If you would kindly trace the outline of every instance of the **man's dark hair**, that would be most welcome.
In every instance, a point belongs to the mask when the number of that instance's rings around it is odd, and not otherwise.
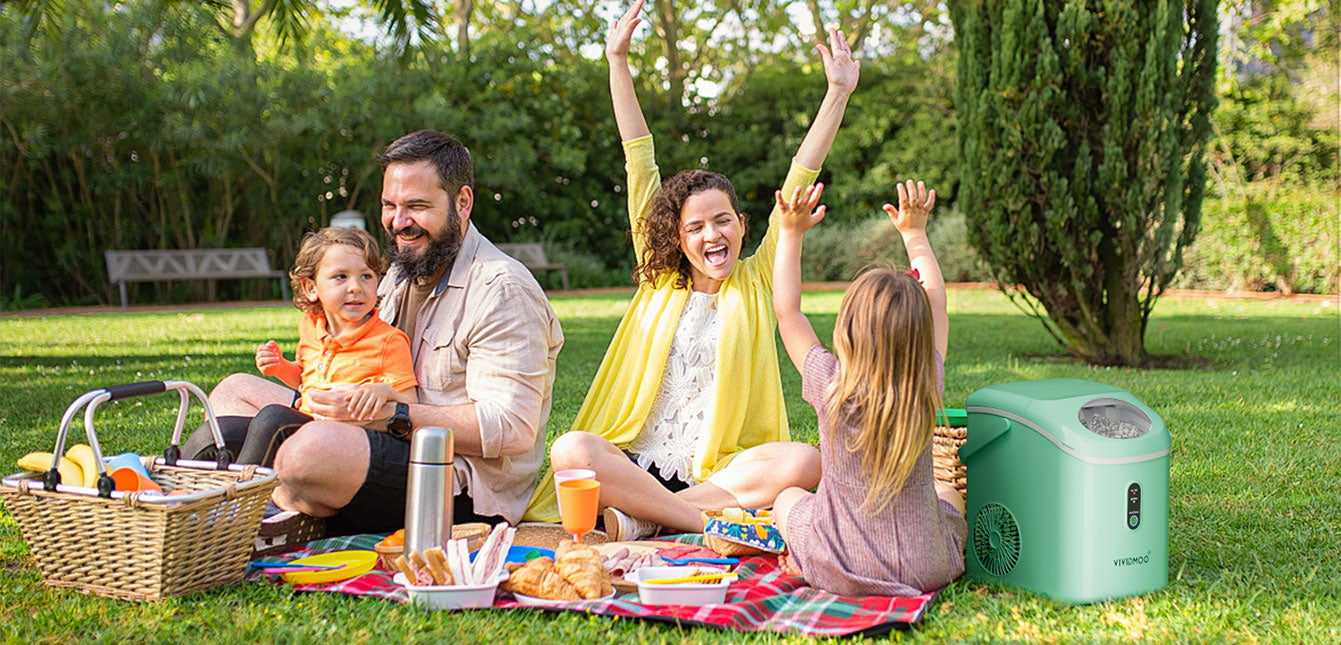
[[[441,132],[433,130],[421,130],[403,136],[390,144],[380,158],[381,167],[384,172],[391,163],[416,163],[422,161],[431,161],[436,168],[441,186],[453,200],[462,186],[473,186],[473,161],[467,148],[458,140]]]

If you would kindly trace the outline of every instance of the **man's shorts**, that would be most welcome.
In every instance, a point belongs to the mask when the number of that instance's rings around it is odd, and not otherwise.
[[[344,535],[364,533],[385,533],[402,529],[405,524],[406,491],[410,450],[410,441],[395,438],[386,433],[364,429],[369,443],[369,465],[365,480],[350,502],[333,517],[327,518],[328,535]],[[474,511],[473,499],[464,491],[455,496],[453,506],[453,524],[476,522],[495,524],[505,520],[500,516],[478,516]]]

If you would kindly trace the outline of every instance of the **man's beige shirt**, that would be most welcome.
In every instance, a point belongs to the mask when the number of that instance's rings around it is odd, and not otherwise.
[[[483,456],[456,454],[454,462],[457,493],[463,489],[472,497],[477,515],[499,515],[514,523],[519,522],[533,491],[544,456],[547,422],[551,409],[556,359],[564,340],[561,327],[544,293],[528,269],[490,243],[472,224],[467,228],[458,257],[424,301],[415,319],[411,350],[419,388],[419,403],[435,405],[474,404],[482,438]],[[395,325],[403,293],[412,283],[400,277],[394,266],[379,285],[382,318]]]

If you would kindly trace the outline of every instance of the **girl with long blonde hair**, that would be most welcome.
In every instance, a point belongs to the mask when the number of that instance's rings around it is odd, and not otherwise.
[[[832,354],[824,349],[800,307],[800,257],[803,234],[825,216],[825,206],[818,206],[823,184],[795,191],[789,200],[777,193],[781,227],[774,267],[774,306],[785,349],[802,376],[802,396],[818,411],[823,475],[814,494],[799,488],[784,489],[775,502],[774,513],[789,548],[781,563],[786,572],[804,577],[811,585],[842,595],[915,596],[944,586],[964,572],[964,499],[958,491],[933,481],[930,440],[943,389],[943,362],[948,342],[945,284],[926,234],[926,219],[936,193],[910,181],[897,186],[899,208],[884,204],[907,249],[912,270],[872,269],[861,274],[845,293],[834,328]]]

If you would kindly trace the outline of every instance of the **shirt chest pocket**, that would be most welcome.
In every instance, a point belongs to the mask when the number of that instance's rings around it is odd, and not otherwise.
[[[457,327],[439,326],[429,328],[425,333],[420,363],[422,367],[421,386],[431,390],[448,393],[454,390],[464,391],[465,381],[465,369],[468,352],[462,338],[458,338]]]

